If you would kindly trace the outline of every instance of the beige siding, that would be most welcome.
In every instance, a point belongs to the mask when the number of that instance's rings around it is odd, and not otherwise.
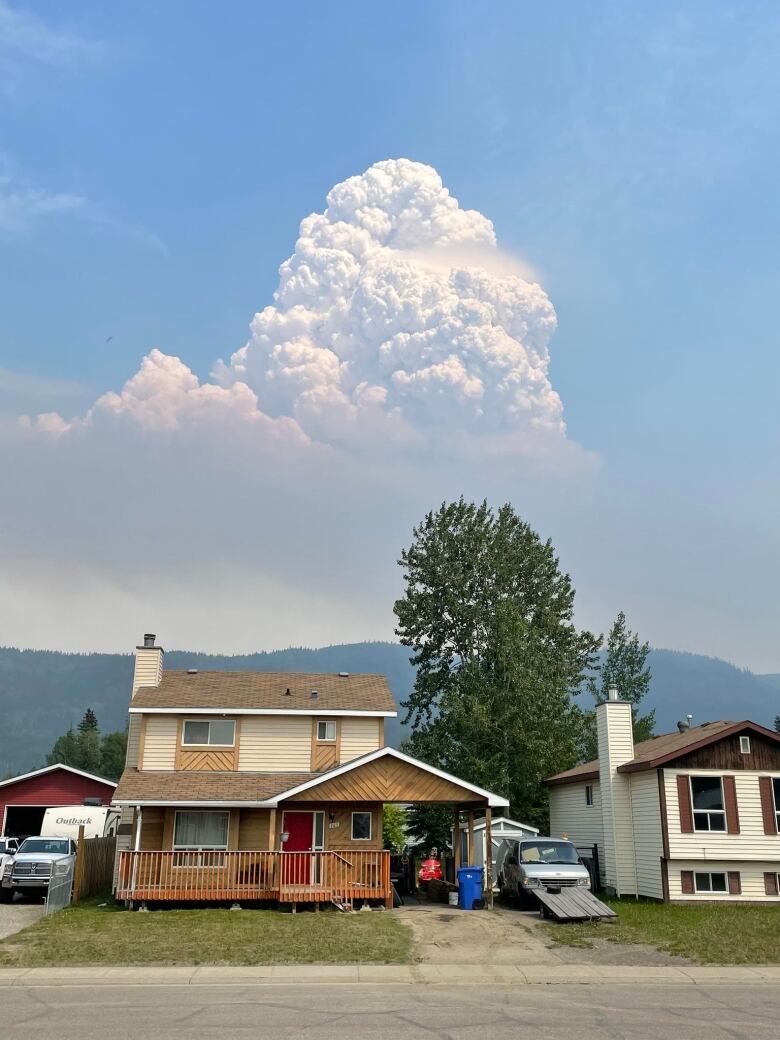
[[[687,858],[765,861],[772,860],[776,865],[780,864],[780,835],[764,835],[758,777],[763,774],[757,771],[736,771],[727,774],[735,776],[736,793],[740,824],[740,834],[704,832],[685,834],[681,832],[676,778],[678,774],[722,776],[728,771],[695,769],[697,770],[664,770],[664,778],[667,812],[670,859]]]
[[[153,770],[173,770],[175,766],[179,721],[176,716],[149,715],[147,719],[143,755],[142,769]]]
[[[126,764],[127,768],[137,768],[139,763],[140,736],[142,725],[142,717],[139,715],[131,715],[129,719],[127,743],[127,747]]]
[[[633,758],[633,742],[631,705],[624,702],[607,702],[597,707],[597,722],[604,845],[604,870],[605,884],[620,894],[636,894],[636,871],[629,776],[618,773],[616,768]]]
[[[663,841],[659,790],[657,772],[653,771],[630,774],[631,801],[633,812],[634,842],[637,877],[638,895],[659,899],[663,899],[663,890],[661,870],[661,858],[663,854]]]
[[[309,772],[311,768],[312,736],[312,724],[310,716],[243,716],[241,725],[238,769],[243,771],[292,772]]]
[[[593,781],[593,806],[586,806],[585,783],[551,787],[549,793],[550,815],[550,836],[556,838],[565,836],[579,846],[598,846],[600,867],[602,875],[604,871],[604,853],[601,799],[598,781]]]
[[[731,860],[693,860],[677,861],[669,863],[668,872],[670,901],[677,900],[703,902],[712,901],[747,902],[762,901],[778,903],[780,897],[765,895],[764,872],[780,872],[780,865],[776,859],[772,861],[755,861],[735,863]],[[737,870],[740,874],[741,887],[742,891],[740,895],[732,895],[721,893],[682,894],[680,873],[685,870],[713,872],[725,872]]]
[[[140,686],[159,686],[162,678],[163,660],[163,652],[158,648],[145,648],[141,647],[136,650],[133,681],[133,695]]]
[[[357,718],[343,717],[341,721],[341,745],[340,762],[344,763],[368,753],[377,750],[380,746],[380,734],[377,718]]]

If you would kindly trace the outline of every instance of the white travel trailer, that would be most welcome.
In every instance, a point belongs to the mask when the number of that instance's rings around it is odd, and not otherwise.
[[[64,806],[48,808],[44,815],[40,834],[44,837],[68,837],[78,840],[80,826],[84,826],[84,838],[90,838],[116,835],[120,814],[118,809],[107,806],[69,805]]]

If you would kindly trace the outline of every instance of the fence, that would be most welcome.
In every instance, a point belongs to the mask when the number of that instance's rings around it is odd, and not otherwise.
[[[44,914],[49,915],[65,908],[71,903],[74,875],[74,860],[69,857],[65,857],[52,863],[52,872],[47,891]]]
[[[77,903],[88,896],[108,892],[112,889],[116,848],[116,837],[112,836],[87,839],[80,836],[77,849],[73,882],[73,902]]]

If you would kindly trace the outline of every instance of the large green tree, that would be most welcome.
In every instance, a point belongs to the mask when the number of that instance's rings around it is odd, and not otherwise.
[[[562,572],[551,542],[542,540],[508,503],[495,511],[485,502],[476,505],[461,498],[431,513],[414,529],[412,543],[399,560],[404,572],[405,595],[395,603],[398,636],[412,650],[418,678],[405,706],[413,730],[408,744],[413,754],[479,785],[507,795],[513,813],[527,822],[545,824],[547,805],[544,777],[575,763],[580,748],[583,714],[573,700],[594,660],[601,639],[576,628],[573,619],[574,590],[570,577]]]
[[[77,728],[72,727],[57,739],[46,758],[47,766],[60,763],[114,780],[119,778],[124,768],[127,737],[126,732],[121,731],[108,733],[101,737],[97,719],[92,709],[87,709]]]
[[[625,613],[620,611],[609,632],[605,654],[603,659],[586,681],[587,688],[597,704],[604,702],[608,697],[609,688],[614,685],[622,699],[630,702],[632,706],[634,742],[638,743],[652,737],[655,723],[655,710],[643,715],[639,714],[639,706],[650,688],[651,671],[646,662],[651,648],[647,642],[641,643],[637,634],[629,630]],[[595,712],[588,712],[585,721],[582,757],[586,760],[598,757]]]

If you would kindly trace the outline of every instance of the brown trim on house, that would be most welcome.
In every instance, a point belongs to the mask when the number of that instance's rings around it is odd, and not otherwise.
[[[381,748],[385,746],[384,725],[385,721],[383,717],[379,717],[377,720],[378,724],[378,747]]]
[[[595,769],[588,771],[584,771],[575,775],[549,779],[545,781],[548,786],[560,786],[589,781],[594,780],[599,780],[599,770]]]
[[[778,883],[778,873],[774,872],[764,872],[764,878],[765,894],[769,896],[776,896],[779,894]]]
[[[668,874],[668,862],[666,858],[662,857],[660,861],[661,869],[662,893],[663,903],[670,903],[669,879]]]
[[[660,767],[657,771],[662,834],[663,860],[664,865],[670,857],[669,837],[667,811],[667,805],[665,789],[664,772]],[[667,886],[666,897],[668,902],[668,876],[666,882]]]
[[[676,778],[678,797],[680,828],[682,833],[687,834],[694,833],[694,827],[690,787],[689,778],[689,774],[678,774]]]
[[[618,767],[618,772],[630,772],[643,771],[660,766],[698,749],[715,743],[730,736],[746,731],[750,731],[768,738],[780,745],[780,735],[777,733],[751,721],[745,720],[724,728],[682,747],[677,748],[652,760],[644,760],[628,762]]]
[[[729,895],[742,895],[741,876],[739,871],[728,871],[727,874]]]
[[[772,778],[769,776],[759,776],[759,788],[763,823],[764,835],[774,835],[778,833],[776,812],[774,802]]]
[[[724,799],[724,804],[727,828],[727,833],[732,834],[740,834],[740,823],[736,790],[735,779],[733,775],[723,775],[722,780]]]

